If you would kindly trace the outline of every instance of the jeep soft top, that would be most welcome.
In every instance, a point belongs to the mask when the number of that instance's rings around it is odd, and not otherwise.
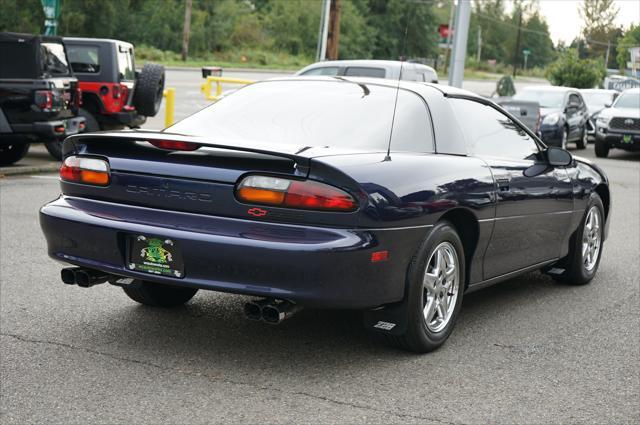
[[[69,67],[65,48],[60,37],[55,37],[4,32],[0,36],[0,164],[5,165],[18,161],[26,154],[30,142],[45,142],[48,150],[54,154],[59,152],[60,141],[66,136],[81,131],[84,127],[84,118],[77,116],[81,100],[77,81]]]

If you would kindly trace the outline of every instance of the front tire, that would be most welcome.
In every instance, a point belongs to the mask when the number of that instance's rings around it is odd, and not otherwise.
[[[189,301],[197,293],[197,289],[160,284],[144,281],[136,281],[131,284],[123,287],[123,290],[128,297],[141,304],[149,306],[170,308],[182,305]]]
[[[560,262],[559,266],[564,268],[564,272],[559,275],[552,275],[555,279],[564,283],[574,285],[583,285],[589,283],[595,275],[599,266],[602,252],[605,220],[604,209],[601,199],[598,194],[592,193],[587,206],[586,211],[579,227],[570,241],[571,244],[569,254]]]
[[[577,149],[581,149],[579,150],[585,149],[588,143],[588,138],[587,131],[586,127],[583,129],[581,137],[576,142]]]
[[[602,140],[596,139],[594,148],[596,156],[605,158],[608,156],[610,148],[609,147],[606,143],[606,142]]]
[[[465,280],[465,256],[462,243],[454,227],[447,221],[436,224],[415,255],[411,262],[407,276],[408,289],[405,301],[407,305],[407,329],[403,335],[396,336],[386,335],[390,343],[405,349],[420,353],[430,352],[442,346],[453,330],[462,302]]]

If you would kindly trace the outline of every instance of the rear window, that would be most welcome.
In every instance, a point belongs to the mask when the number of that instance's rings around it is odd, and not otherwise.
[[[347,67],[344,76],[370,77],[375,78],[385,78],[385,70],[381,68],[361,67]]]
[[[55,76],[60,75],[69,75],[70,71],[63,44],[46,42],[41,44],[41,50],[42,68],[45,73]]]
[[[261,142],[299,146],[329,146],[366,150],[387,151],[396,96],[396,88],[360,84],[345,81],[337,82],[302,81],[275,81],[258,83],[246,87],[168,128],[167,132],[206,137],[211,140],[229,142],[236,140]],[[433,152],[433,139],[427,107],[421,97],[412,92],[401,89],[398,94],[397,108],[391,145],[392,151]]]
[[[119,76],[120,80],[125,81],[131,81],[135,80],[135,72],[133,60],[133,53],[132,48],[120,45],[118,49],[118,58]]]
[[[67,50],[69,61],[73,71],[79,73],[100,73],[99,46],[93,46],[67,45]]]

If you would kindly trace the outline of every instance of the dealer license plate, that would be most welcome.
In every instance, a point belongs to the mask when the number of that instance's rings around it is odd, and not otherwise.
[[[180,278],[184,277],[184,265],[181,252],[176,241],[167,238],[143,235],[130,236],[129,242],[128,269],[156,275],[168,276]]]

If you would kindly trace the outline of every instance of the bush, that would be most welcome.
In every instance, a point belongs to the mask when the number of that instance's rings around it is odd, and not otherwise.
[[[561,53],[556,61],[550,65],[547,71],[547,77],[552,84],[558,86],[564,86],[576,88],[592,88],[600,85],[606,75],[606,69],[604,63],[598,60],[579,59],[577,50],[573,49],[569,49]]]

